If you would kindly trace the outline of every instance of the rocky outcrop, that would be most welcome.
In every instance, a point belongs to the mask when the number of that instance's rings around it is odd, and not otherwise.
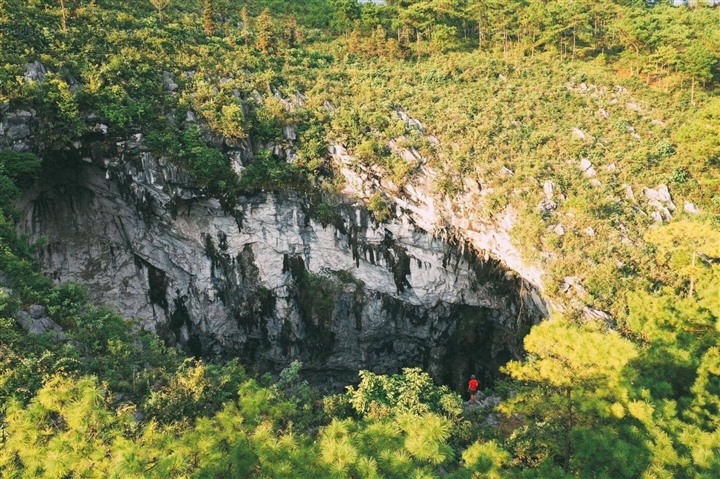
[[[107,304],[168,341],[195,354],[237,356],[250,368],[276,371],[295,359],[302,360],[316,382],[343,384],[354,381],[359,368],[388,373],[409,366],[421,366],[443,382],[460,385],[470,373],[482,374],[486,385],[504,362],[522,355],[522,340],[531,326],[548,314],[539,292],[540,272],[522,263],[508,236],[513,212],[493,223],[473,220],[449,203],[437,204],[430,190],[435,173],[427,168],[425,184],[417,183],[403,194],[378,178],[348,177],[356,192],[338,203],[334,219],[314,218],[312,201],[294,192],[263,194],[240,199],[232,209],[203,194],[188,174],[149,151],[140,132],[116,139],[99,117],[87,117],[88,135],[57,154],[42,152],[47,161],[38,183],[19,201],[20,231],[33,239],[46,238],[38,254],[45,271],[56,280],[86,283],[97,301]],[[0,111],[0,150],[38,151],[36,111],[12,110],[5,104]],[[227,143],[199,125],[210,143],[224,150],[236,172],[241,175],[256,146],[266,148],[291,161],[298,128],[286,125],[281,144]],[[399,193],[392,199],[399,208],[391,222],[377,223],[357,199],[376,187]],[[28,330],[63,332],[25,311],[20,321]],[[47,70],[39,63],[28,65],[27,81],[43,81]],[[422,133],[424,126],[399,109],[394,114]],[[305,101],[301,95],[288,99],[275,92],[288,110]],[[179,88],[171,74],[163,73],[165,90],[172,92]],[[413,161],[423,162],[418,152],[407,150]],[[197,122],[190,111],[185,122]]]
[[[62,327],[53,321],[47,316],[44,308],[39,305],[30,305],[23,310],[16,313],[15,319],[20,327],[29,333],[35,335],[46,334],[56,340],[64,340],[66,337]]]
[[[34,131],[37,123],[35,111],[30,109],[26,110],[9,111],[9,105],[0,104],[0,151],[5,150],[9,150],[19,152],[26,152],[31,150],[31,146],[34,141]]]
[[[494,258],[533,286],[533,290],[543,290],[542,269],[526,261],[511,239],[510,232],[516,223],[517,214],[511,207],[492,217],[479,215],[476,206],[484,203],[482,199],[486,193],[476,179],[468,178],[463,181],[464,190],[452,199],[439,197],[435,192],[439,173],[414,151],[395,147],[399,142],[392,141],[389,146],[400,157],[414,158],[418,170],[409,181],[401,187],[392,183],[384,171],[365,167],[354,159],[342,145],[331,146],[330,150],[339,171],[346,179],[345,194],[368,198],[378,191],[383,191],[397,208],[397,217],[407,216],[424,230],[438,235],[457,234],[476,251],[481,252],[485,258]],[[411,127],[423,130],[423,125],[398,109],[396,114]],[[551,210],[557,205],[549,199],[547,203],[541,203],[537,208]],[[544,302],[537,296],[534,303],[539,305]],[[432,143],[438,142],[436,138],[429,136],[428,140]]]
[[[124,140],[83,144],[74,158],[66,156],[61,164],[48,164],[36,186],[22,197],[20,230],[32,239],[48,238],[38,253],[46,272],[59,281],[71,280],[87,284],[95,297],[175,344],[198,355],[239,356],[251,369],[276,370],[299,358],[316,381],[338,384],[353,382],[359,369],[388,372],[407,366],[421,366],[443,382],[459,385],[470,372],[482,372],[488,382],[503,363],[522,354],[522,338],[547,312],[535,286],[489,255],[478,255],[475,248],[459,238],[433,236],[410,213],[385,224],[376,223],[364,208],[352,200],[337,206],[337,217],[328,225],[313,217],[313,204],[296,193],[263,194],[240,199],[237,206],[226,211],[217,200],[204,197],[185,173],[145,151],[140,135]]]

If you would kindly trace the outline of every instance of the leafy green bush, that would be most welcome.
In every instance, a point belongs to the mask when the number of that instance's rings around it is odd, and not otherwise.
[[[429,413],[445,414],[451,417],[457,416],[460,412],[461,399],[458,395],[453,393],[445,386],[437,386],[428,374],[417,368],[404,368],[401,374],[393,375],[378,375],[368,371],[360,371],[360,383],[357,388],[349,387],[347,395],[350,403],[355,411],[363,417],[375,417],[380,418],[392,415],[407,413],[418,415]]]
[[[370,211],[376,221],[380,222],[384,222],[388,220],[393,215],[388,204],[385,199],[383,194],[379,192],[375,192],[368,200],[367,205],[368,211]]]

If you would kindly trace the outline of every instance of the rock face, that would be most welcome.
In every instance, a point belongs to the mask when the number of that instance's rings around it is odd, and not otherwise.
[[[451,238],[439,239],[420,229],[408,215],[385,224],[375,223],[365,209],[350,202],[339,206],[337,219],[325,225],[313,217],[310,203],[294,193],[264,194],[242,199],[235,208],[223,208],[217,200],[202,197],[184,173],[158,160],[138,146],[142,139],[133,137],[116,149],[84,144],[76,159],[66,158],[63,165],[47,166],[36,186],[25,194],[18,206],[23,215],[19,228],[32,239],[48,238],[39,255],[45,269],[55,280],[85,282],[96,298],[195,355],[238,356],[251,369],[276,371],[295,359],[303,360],[312,380],[331,386],[353,382],[359,369],[390,373],[407,366],[422,366],[439,380],[459,387],[470,373],[480,374],[487,384],[503,363],[522,354],[522,340],[531,326],[547,314],[536,288],[489,255],[478,256],[468,244]]]
[[[232,208],[204,195],[186,173],[148,151],[140,132],[124,138],[111,138],[108,127],[89,117],[90,133],[61,152],[45,153],[44,169],[35,187],[26,191],[17,206],[21,214],[18,230],[32,239],[47,238],[38,254],[45,271],[56,280],[85,283],[97,302],[104,303],[175,345],[199,356],[216,355],[239,357],[251,370],[276,371],[298,358],[312,381],[332,387],[355,382],[360,368],[380,373],[416,366],[426,369],[437,379],[460,388],[472,372],[488,385],[504,362],[522,356],[522,341],[532,325],[548,315],[540,293],[540,271],[523,264],[508,237],[512,214],[496,224],[468,220],[469,214],[435,202],[430,192],[434,172],[427,168],[427,184],[410,185],[410,191],[391,198],[398,208],[392,221],[378,224],[353,195],[337,206],[335,218],[314,218],[312,201],[290,191],[242,198]],[[34,132],[38,122],[35,111],[9,111],[8,105],[0,105],[0,150],[37,151]],[[225,145],[233,167],[240,175],[253,151],[250,144]],[[27,329],[63,332],[28,312],[23,316]],[[364,178],[369,189],[387,188],[379,178]],[[422,132],[423,125],[399,110],[395,113]],[[482,195],[481,184],[468,184],[468,195]],[[360,176],[347,177],[358,193],[363,189]],[[289,126],[283,135],[290,144],[298,133]],[[285,158],[293,155],[288,145],[275,145]],[[40,69],[32,75],[41,82]]]

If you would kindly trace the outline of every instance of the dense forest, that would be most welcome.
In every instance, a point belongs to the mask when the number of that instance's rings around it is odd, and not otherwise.
[[[40,119],[36,143],[29,152],[0,147],[0,478],[90,478],[337,478],[720,478],[720,29],[720,9],[700,0],[676,7],[667,2],[563,0],[387,0],[382,4],[345,0],[137,0],[0,0],[0,114],[31,107]],[[301,378],[302,364],[295,361],[278,375],[259,375],[236,360],[188,357],[119,313],[94,304],[83,285],[54,282],[39,271],[34,244],[17,234],[15,200],[47,163],[72,169],[69,144],[94,132],[99,120],[115,134],[142,132],[151,147],[191,174],[206,194],[228,206],[259,191],[295,190],[314,198],[315,214],[333,221],[333,197],[343,186],[327,147],[342,143],[359,167],[378,170],[398,189],[421,174],[420,156],[439,173],[436,195],[450,201],[461,196],[470,178],[483,186],[483,204],[472,205],[471,214],[490,215],[513,209],[519,217],[512,238],[527,257],[546,271],[544,292],[557,308],[525,338],[525,359],[506,363],[502,378],[485,391],[498,402],[475,408],[464,403],[464,393],[435,383],[422,369],[408,368],[389,376],[360,370],[357,384],[338,394],[317,389]],[[212,135],[230,144],[251,138],[259,146],[251,163],[239,174]],[[32,335],[18,325],[29,308],[39,308],[62,329]],[[380,190],[365,200],[377,222],[389,221],[396,209]],[[297,128],[294,156],[283,158],[270,147],[285,142],[287,125]],[[397,141],[419,152],[418,159],[397,154]],[[586,307],[605,312],[600,318],[581,314]],[[286,98],[302,98],[289,109]],[[178,121],[192,114],[198,123]]]

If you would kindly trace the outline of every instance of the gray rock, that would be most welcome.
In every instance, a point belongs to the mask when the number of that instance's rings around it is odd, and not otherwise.
[[[474,254],[423,230],[407,216],[378,225],[362,207],[349,204],[338,208],[339,223],[324,225],[306,213],[310,209],[299,197],[289,193],[263,194],[241,199],[235,209],[227,212],[216,199],[205,198],[186,173],[145,153],[142,135],[118,143],[122,152],[102,165],[80,163],[77,176],[52,178],[26,193],[17,206],[22,213],[19,228],[33,240],[45,236],[53,249],[41,252],[45,270],[61,281],[73,280],[87,284],[93,296],[129,317],[136,318],[142,328],[160,333],[166,340],[198,354],[226,354],[236,356],[259,370],[278,370],[294,359],[302,360],[316,381],[352,382],[360,368],[389,373],[404,365],[423,364],[438,378],[456,346],[444,340],[460,326],[454,313],[457,304],[492,322],[491,333],[479,346],[521,357],[523,334],[547,313],[540,293],[516,276],[478,276],[479,269],[503,267],[494,257],[480,255],[470,263]],[[311,275],[317,290],[303,289],[301,278]],[[501,358],[492,354],[485,366],[496,371]],[[242,161],[242,149],[233,154]],[[333,148],[339,155],[345,150],[338,146]]]
[[[283,135],[285,139],[291,141],[295,141],[297,138],[297,127],[294,125],[287,125],[283,127]]]
[[[107,135],[109,128],[108,126],[102,123],[97,123],[93,126],[92,131],[96,133],[100,133],[104,135]]]
[[[25,311],[21,311],[17,313],[15,318],[19,326],[30,334],[38,335],[43,334],[50,334],[57,340],[63,340],[66,336],[61,327],[50,319],[44,316],[36,317]]]
[[[6,135],[10,140],[15,141],[27,138],[27,137],[31,136],[32,132],[29,126],[23,123],[24,124],[20,124],[12,126],[7,130]]]
[[[35,111],[25,110],[22,110],[7,114],[6,119],[9,125],[16,125],[25,124],[29,122],[35,115]]]
[[[564,278],[563,282],[560,287],[561,291],[562,291],[567,295],[576,295],[582,297],[586,295],[587,291],[585,287],[581,284],[581,279],[576,276],[569,276]]]
[[[583,315],[586,319],[593,320],[600,320],[610,325],[615,322],[612,317],[609,313],[586,306],[582,308]]]
[[[173,76],[170,72],[164,71],[163,74],[163,83],[166,91],[170,92],[174,92],[178,90],[179,86],[175,81]]]
[[[25,80],[29,82],[43,82],[48,72],[48,71],[44,65],[38,61],[36,61],[27,65],[24,75]]]
[[[595,177],[597,173],[592,164],[587,158],[581,158],[579,165],[581,170],[586,177],[590,178]]]
[[[487,416],[487,417],[480,426],[480,427],[485,428],[493,428],[498,427],[501,421],[501,415],[496,413],[492,413]]]
[[[683,208],[686,213],[693,214],[698,214],[699,212],[698,208],[696,207],[694,203],[686,202],[684,204],[684,208]]]
[[[658,200],[662,202],[671,202],[672,200],[668,187],[664,184],[660,184],[656,189],[658,196]]]
[[[576,138],[581,140],[585,140],[588,138],[587,134],[578,128],[573,128],[572,133],[572,135]]]
[[[39,319],[45,316],[45,309],[42,305],[38,305],[34,304],[36,305],[31,305],[26,308],[27,313],[34,319]]]
[[[327,100],[326,99],[323,105],[323,106],[326,111],[330,113],[335,113],[337,110],[337,108],[331,101]]]
[[[668,221],[672,218],[672,214],[676,209],[667,186],[662,184],[654,189],[650,188],[644,188],[643,193],[647,201],[648,205],[654,209],[650,216],[657,222]]]
[[[552,213],[558,207],[557,203],[548,199],[544,199],[539,202],[537,207],[541,214],[546,216]]]
[[[552,181],[548,180],[546,181],[545,181],[543,185],[543,189],[546,199],[550,200],[554,199],[553,198],[554,191],[556,187],[554,183]]]
[[[625,191],[625,198],[631,201],[635,201],[635,196],[631,186],[627,184],[623,184],[622,186]]]

